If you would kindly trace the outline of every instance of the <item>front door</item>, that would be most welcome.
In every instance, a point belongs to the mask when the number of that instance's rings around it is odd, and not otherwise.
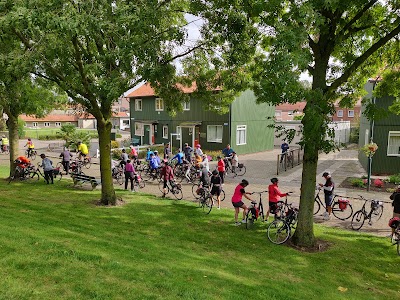
[[[144,129],[143,144],[146,145],[151,145],[151,139],[150,141],[151,135],[151,125],[147,124],[144,124]]]

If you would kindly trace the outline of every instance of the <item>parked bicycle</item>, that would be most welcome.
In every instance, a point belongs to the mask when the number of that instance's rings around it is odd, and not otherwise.
[[[363,207],[358,211],[354,213],[351,223],[351,226],[353,230],[357,230],[361,229],[364,224],[365,220],[368,220],[368,224],[372,226],[373,222],[378,221],[381,217],[383,213],[383,203],[382,201],[365,199],[363,196],[359,195],[360,199],[365,201],[364,202]],[[366,205],[369,201],[370,203],[370,210],[371,211],[367,212]]]
[[[170,191],[174,197],[178,200],[180,200],[183,198],[183,194],[181,184],[177,183],[173,181],[167,181],[166,193],[167,195]],[[164,192],[164,182],[162,181],[160,181],[158,185],[159,189],[163,194]]]
[[[29,149],[26,149],[25,151],[25,155],[28,159],[29,158],[34,161],[35,160],[37,155],[37,151],[33,149],[34,150],[29,151]]]
[[[246,168],[244,164],[243,163],[239,163],[237,167],[235,169],[235,173],[233,170],[231,162],[228,158],[224,158],[225,167],[225,171],[226,175],[232,174],[236,176],[243,176],[246,172]]]
[[[287,204],[286,200],[287,209],[283,215],[273,221],[268,227],[267,232],[267,236],[270,241],[275,244],[282,244],[286,242],[290,238],[292,234],[292,230],[296,227],[298,215],[298,209],[293,207],[292,204]]]
[[[333,198],[332,207],[332,212],[335,217],[341,220],[345,220],[350,218],[352,216],[353,212],[353,208],[349,200],[340,196],[336,194],[335,194]],[[315,197],[314,202],[314,215],[316,215],[320,210],[322,206],[325,210],[326,208],[325,201],[322,201],[319,195],[320,191],[321,191],[321,187],[316,188],[318,191]]]
[[[259,195],[259,199],[258,206],[256,201],[252,201],[250,206],[246,215],[246,228],[249,229],[253,227],[255,221],[257,221],[259,217],[263,223],[264,221],[264,210],[262,200],[262,195],[263,193],[267,193],[269,191],[263,191],[261,192],[253,192],[250,194],[257,194]]]

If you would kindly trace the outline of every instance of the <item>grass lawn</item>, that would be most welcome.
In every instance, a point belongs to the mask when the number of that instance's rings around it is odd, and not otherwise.
[[[246,231],[245,226],[233,227],[233,210],[212,211],[210,215],[205,215],[192,203],[184,201],[165,200],[149,195],[117,191],[128,204],[118,207],[98,207],[93,204],[100,197],[100,190],[88,191],[71,187],[71,182],[65,179],[52,185],[46,185],[42,182],[14,182],[8,185],[5,179],[8,169],[0,167],[0,293],[0,299],[275,299],[400,299],[400,260],[389,240],[316,225],[316,236],[332,243],[332,247],[324,253],[303,253],[286,246],[272,245],[266,237],[264,224],[254,230]]]

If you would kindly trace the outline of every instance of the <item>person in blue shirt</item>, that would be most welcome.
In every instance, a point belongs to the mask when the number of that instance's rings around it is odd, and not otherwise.
[[[158,166],[161,166],[161,159],[158,154],[158,152],[156,149],[154,152],[154,155],[157,161]]]
[[[282,153],[280,161],[281,162],[283,161],[284,157],[287,153],[289,149],[289,145],[287,144],[285,140],[283,140],[283,143],[281,145],[281,153]]]
[[[175,160],[177,160],[177,164],[180,165],[183,163],[184,154],[183,153],[180,148],[179,150],[178,148],[178,152],[171,160],[177,159]]]
[[[150,161],[150,157],[151,159],[150,155],[153,154],[154,154],[153,151],[152,152],[150,148],[147,148],[146,159],[146,161]]]
[[[155,153],[151,153],[150,156],[149,165],[152,171],[153,170],[154,170],[158,168],[159,167],[158,160],[154,154]]]
[[[234,151],[231,147],[230,144],[227,144],[226,148],[223,149],[222,152],[225,158],[226,157],[231,157]]]

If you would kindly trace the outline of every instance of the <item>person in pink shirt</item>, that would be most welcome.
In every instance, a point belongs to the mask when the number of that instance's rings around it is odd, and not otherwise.
[[[135,174],[135,170],[130,160],[128,159],[125,165],[125,190],[127,190],[128,183],[129,179],[131,183],[131,192],[134,192],[134,185],[133,183]]]
[[[134,160],[135,161],[137,160],[138,156],[137,152],[134,146],[132,144],[130,147],[131,150],[129,154],[130,158]]]
[[[234,191],[234,193],[232,197],[232,205],[234,206],[235,210],[235,225],[238,226],[246,222],[245,219],[248,209],[246,205],[242,202],[242,198],[243,196],[247,199],[251,201],[253,200],[248,196],[250,193],[245,192],[245,188],[250,184],[247,180],[243,179],[236,187]],[[243,210],[243,218],[241,222],[238,221],[238,216],[240,208],[244,209]]]
[[[218,172],[221,179],[221,180],[222,185],[224,182],[225,168],[225,164],[222,158],[220,157],[222,156],[218,156],[217,159],[218,160],[217,167]]]
[[[271,178],[271,183],[268,187],[269,201],[269,209],[267,213],[266,212],[265,220],[268,220],[269,214],[270,212],[275,215],[277,208],[277,204],[279,200],[280,202],[281,197],[283,197],[289,195],[289,193],[283,193],[279,190],[278,186],[278,182],[279,182],[278,178]]]

